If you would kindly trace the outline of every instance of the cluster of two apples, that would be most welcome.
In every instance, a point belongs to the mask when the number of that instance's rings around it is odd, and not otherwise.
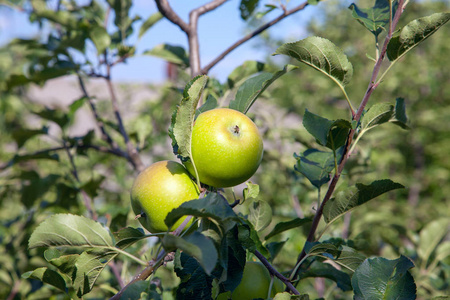
[[[195,170],[191,161],[186,162],[184,166],[178,162],[170,161],[161,161],[153,164],[140,173],[135,180],[131,192],[131,204],[136,215],[140,215],[139,220],[144,227],[152,233],[164,232],[168,230],[164,220],[169,212],[183,203],[198,198],[199,194],[198,186],[192,178],[198,174],[199,179],[202,183],[212,187],[219,188],[235,186],[248,180],[256,171],[261,161],[263,153],[263,142],[257,127],[250,118],[238,111],[226,108],[217,108],[200,114],[195,121],[193,128],[191,142],[191,158],[195,165]],[[183,217],[174,226],[173,230],[184,221]]]

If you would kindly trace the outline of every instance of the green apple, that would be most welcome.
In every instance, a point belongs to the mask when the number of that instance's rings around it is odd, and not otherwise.
[[[135,180],[131,192],[131,200],[132,208],[135,214],[140,216],[139,220],[143,227],[152,233],[166,232],[168,229],[164,221],[168,213],[173,209],[178,207],[184,202],[198,198],[199,192],[198,187],[182,164],[172,161],[161,161],[153,164],[140,173]],[[173,228],[176,229],[183,221],[185,217],[177,221]]]
[[[244,268],[242,280],[236,289],[232,292],[231,299],[234,300],[251,300],[257,298],[267,299],[271,279],[270,274],[266,267],[262,263],[258,262],[251,262],[247,262]],[[275,277],[271,293],[271,297],[275,296],[275,294],[283,291],[284,284],[277,278]],[[219,295],[217,299],[223,300],[229,298],[226,293],[224,293]]]
[[[196,120],[192,131],[191,150],[191,157],[194,162],[201,182],[217,188],[234,186],[246,181],[255,173],[259,166],[263,155],[263,143],[261,135],[253,121],[244,114],[236,110],[225,108],[217,108],[200,114]],[[192,163],[189,162],[185,164],[187,168],[192,175],[196,176]]]

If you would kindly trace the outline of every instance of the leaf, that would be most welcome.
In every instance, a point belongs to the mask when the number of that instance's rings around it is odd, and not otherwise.
[[[159,11],[151,15],[150,16],[141,26],[139,32],[138,38],[140,39],[147,31],[149,29],[160,20],[164,18],[164,17]]]
[[[238,238],[243,247],[247,249],[248,251],[253,252],[257,250],[266,257],[268,257],[270,253],[268,252],[267,248],[263,245],[257,232],[253,227],[253,225],[246,219],[244,224],[238,224]]]
[[[73,284],[78,296],[80,297],[90,292],[94,286],[95,282],[100,274],[110,261],[116,257],[119,254],[113,250],[105,249],[94,249],[85,251],[80,255],[75,264],[76,270],[75,278]]]
[[[176,223],[179,218],[186,215],[191,215],[195,217],[212,219],[217,220],[219,224],[226,225],[225,221],[232,221],[239,222],[240,220],[233,210],[229,205],[226,199],[222,196],[216,193],[209,193],[206,197],[199,199],[186,202],[177,208],[171,211],[167,216],[165,220],[166,225],[170,228]],[[231,228],[226,228],[224,229],[228,230]]]
[[[138,241],[147,237],[148,237],[141,228],[137,228],[127,227],[122,229],[115,233],[114,232],[114,237],[116,240],[116,244],[115,246],[121,249],[124,249]]]
[[[59,271],[66,275],[71,281],[74,274],[76,270],[76,263],[80,255],[78,254],[72,254],[70,255],[65,255],[49,260],[49,264],[50,263],[56,267],[57,267]]]
[[[250,204],[249,210],[249,214],[248,218],[249,220],[253,225],[256,231],[261,231],[267,227],[270,223],[272,219],[272,210],[270,206],[267,202],[263,201],[259,200],[261,201],[255,201]]]
[[[308,37],[308,38],[292,43],[287,43],[279,47],[273,55],[283,54],[295,59],[315,69],[329,77],[343,89],[350,81],[353,74],[353,68],[344,52],[330,41],[320,37]]]
[[[180,46],[174,46],[166,44],[162,44],[154,47],[153,49],[145,51],[143,54],[145,55],[149,55],[161,58],[171,63],[179,65],[183,67],[189,67],[189,59],[186,52],[184,48]]]
[[[40,267],[42,268],[35,269],[34,271],[30,271],[23,274],[22,273],[22,278],[28,279],[28,278],[32,279],[36,279],[48,284],[49,284],[59,289],[64,292],[66,291],[66,283],[63,277],[57,272],[52,270],[45,267]]]
[[[137,281],[130,285],[122,294],[120,298],[122,300],[142,299],[146,299],[157,300],[162,298],[146,298],[149,287],[149,282],[145,281]]]
[[[114,23],[119,29],[119,34],[120,36],[119,41],[125,40],[127,36],[131,33],[129,30],[133,22],[133,21],[129,16],[129,12],[132,4],[132,0],[107,0],[108,3],[115,12],[114,17],[115,15]]]
[[[91,39],[95,46],[97,50],[97,54],[99,55],[103,54],[105,50],[109,47],[111,43],[111,39],[110,36],[104,27],[97,25],[91,27],[88,32],[89,32],[89,38]]]
[[[247,187],[243,189],[243,199],[242,203],[249,199],[255,199],[258,197],[260,190],[260,188],[258,184],[253,184],[253,183],[249,181],[247,182],[246,183]]]
[[[437,31],[441,27],[447,23],[450,19],[450,13],[436,13],[429,16],[417,19],[409,23],[393,36],[387,47],[387,56],[390,61],[396,61]]]
[[[46,120],[52,121],[57,124],[62,128],[66,126],[69,122],[70,121],[67,114],[59,110],[54,110],[49,108],[45,108],[44,110],[37,112],[35,112],[35,114]]]
[[[433,221],[427,224],[420,232],[420,238],[418,246],[417,252],[419,256],[423,261],[427,262],[441,240],[448,234],[450,227],[450,220],[447,218],[442,218]]]
[[[237,83],[245,78],[250,76],[256,73],[262,72],[265,68],[265,64],[261,62],[249,60],[250,61],[246,61],[241,65],[235,68],[230,74],[227,79],[228,85],[230,89],[234,88],[234,87]]]
[[[43,221],[33,232],[29,240],[29,247],[30,249],[38,247],[59,247],[63,246],[70,247],[112,247],[113,242],[107,230],[99,223],[85,217],[69,214],[55,214]]]
[[[310,218],[305,218],[299,219],[301,218],[297,218],[286,222],[280,222],[276,224],[274,228],[265,238],[265,240],[266,240],[285,231],[305,225],[305,224],[309,224],[313,220]]]
[[[217,251],[212,240],[206,237],[199,232],[196,231],[191,234],[183,238],[169,234],[164,236],[162,240],[162,244],[164,248],[168,251],[173,251],[177,249],[181,250],[188,255],[195,258],[209,276],[217,264],[218,256]]]
[[[366,9],[359,8],[355,3],[352,3],[349,8],[352,12],[352,16],[360,23],[365,27],[377,37],[384,30],[386,30],[386,27],[389,23],[390,11],[389,0],[377,0],[374,7]],[[392,17],[393,17],[398,6],[398,1],[392,0],[393,5]]]
[[[280,253],[282,248],[285,244],[287,240],[286,241],[278,242],[272,242],[267,244],[266,247],[268,250],[270,254],[270,256],[272,260],[272,262],[279,253]]]
[[[31,129],[19,128],[13,131],[12,134],[13,139],[15,140],[19,149],[31,138],[37,135],[46,134],[48,134],[48,126],[44,126],[40,129]]]
[[[393,120],[391,120],[393,123],[399,126],[404,129],[409,129],[409,126],[407,125],[408,119],[406,113],[406,107],[405,103],[404,98],[397,98],[396,100],[395,111],[394,109],[395,113]]]
[[[171,127],[169,129],[169,134],[172,140],[172,145],[174,149],[174,153],[180,157],[184,158],[188,158],[192,155],[190,151],[191,145],[192,126],[193,127],[196,108],[199,100],[208,80],[208,76],[202,75],[203,76],[198,76],[193,79],[187,84],[183,93],[183,98],[177,108],[172,117]]]
[[[361,122],[361,130],[368,130],[379,125],[383,124],[387,122],[391,119],[394,114],[394,106],[389,103],[377,103],[370,107],[368,111],[363,115]]]
[[[416,285],[413,278],[407,269],[414,267],[413,262],[404,256],[394,260],[389,260],[379,257],[366,259],[358,268],[355,272],[352,278],[352,284],[354,291],[354,300],[365,299],[416,299]]]
[[[84,96],[76,100],[71,104],[70,104],[69,108],[68,117],[73,120],[76,112],[80,109],[87,100],[87,97],[84,97]]]
[[[330,199],[325,205],[324,208],[323,213],[326,223],[330,223],[354,208],[371,200],[384,193],[397,189],[404,188],[404,186],[398,183],[396,183],[388,179],[373,181],[370,185],[365,185],[358,182],[355,187],[351,187],[343,191],[335,193],[335,197]]]
[[[247,20],[252,14],[256,8],[259,2],[259,0],[241,0],[241,2],[239,8],[241,13],[241,17],[243,20]]]
[[[303,119],[303,125],[308,132],[314,137],[315,137],[320,144],[329,148],[333,150],[336,150],[345,144],[349,130],[352,128],[350,121],[340,119],[336,120],[329,120],[327,119],[309,112],[310,111],[306,110]]]
[[[197,118],[199,114],[200,114],[206,111],[217,108],[218,107],[218,103],[215,97],[210,94],[209,94],[204,104],[196,110],[195,114],[195,118]]]
[[[212,277],[207,275],[196,259],[182,252],[177,251],[175,257],[174,264],[175,262],[175,271],[177,275],[181,280],[181,282],[176,291],[176,299],[211,299],[211,295]]]
[[[326,152],[320,151],[316,149],[309,149],[299,155],[295,154],[293,156],[297,159],[297,163],[295,166],[295,170],[299,172],[305,176],[316,188],[320,188],[324,184],[330,181],[331,172],[334,170],[335,166],[334,156],[332,152]]]
[[[298,279],[301,280],[307,278],[326,278],[336,282],[337,285],[343,292],[352,290],[351,281],[350,276],[346,273],[335,268],[329,264],[316,261],[306,270],[300,271]]]
[[[240,86],[237,92],[234,100],[230,101],[229,108],[234,109],[246,114],[259,96],[277,79],[283,75],[299,67],[292,65],[286,65],[283,69],[275,73],[264,72],[248,79]]]

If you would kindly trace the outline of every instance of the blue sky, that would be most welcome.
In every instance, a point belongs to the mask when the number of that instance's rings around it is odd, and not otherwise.
[[[149,56],[139,55],[161,43],[184,46],[187,50],[187,40],[185,34],[175,25],[164,19],[159,22],[144,35],[138,45],[137,56],[128,60],[126,64],[117,65],[113,69],[113,79],[117,81],[140,82],[160,82],[164,80],[164,69],[165,63],[160,59]],[[245,22],[241,20],[238,9],[240,1],[236,0],[230,0],[216,10],[202,16],[199,20],[199,32],[201,63],[204,66],[243,35],[246,29]],[[14,37],[27,38],[35,36],[40,32],[36,25],[30,25],[26,14],[4,7],[0,7],[0,44],[3,45]],[[304,29],[305,24],[313,15],[317,13],[318,7],[310,6],[305,9],[287,18],[270,29],[271,34],[282,38],[287,42],[301,39],[306,37]],[[222,80],[237,66],[246,60],[261,60],[268,54],[254,47],[255,41],[250,41],[236,49],[211,70],[210,74]],[[191,10],[211,0],[168,0],[173,9],[186,21]],[[154,1],[144,0],[134,0],[130,16],[138,15],[144,20],[157,11]],[[279,15],[281,11],[277,10],[266,16],[269,20]],[[303,2],[290,0],[288,4],[288,8]],[[276,3],[268,1],[259,1],[263,4]]]

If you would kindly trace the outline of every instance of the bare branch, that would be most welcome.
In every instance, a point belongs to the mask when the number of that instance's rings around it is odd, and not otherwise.
[[[182,20],[173,10],[169,4],[167,0],[155,0],[156,6],[157,4],[158,9],[164,17],[165,17],[170,21],[181,28],[181,30],[187,33],[190,31],[189,25]]]
[[[140,172],[144,169],[144,165],[136,148],[130,140],[123,123],[116,95],[111,80],[111,67],[107,62],[106,64],[107,70],[107,74],[105,78],[111,98],[111,101],[115,116],[118,123],[118,127],[126,145],[128,154],[128,159],[135,169]],[[106,53],[105,55],[105,62],[106,60]]]
[[[254,254],[258,257],[258,258],[269,271],[271,275],[275,276],[281,280],[292,293],[296,295],[300,295],[300,294],[297,289],[293,286],[291,282],[274,268],[268,261],[259,251],[255,250]]]
[[[258,28],[254,31],[248,34],[239,40],[237,41],[223,52],[216,58],[210,63],[201,70],[201,74],[207,74],[210,70],[212,68],[219,62],[227,55],[238,47],[246,42],[282,20],[287,17],[295,13],[304,9],[308,4],[307,0],[305,2],[290,10],[284,10],[282,14],[273,20],[265,24]]]

